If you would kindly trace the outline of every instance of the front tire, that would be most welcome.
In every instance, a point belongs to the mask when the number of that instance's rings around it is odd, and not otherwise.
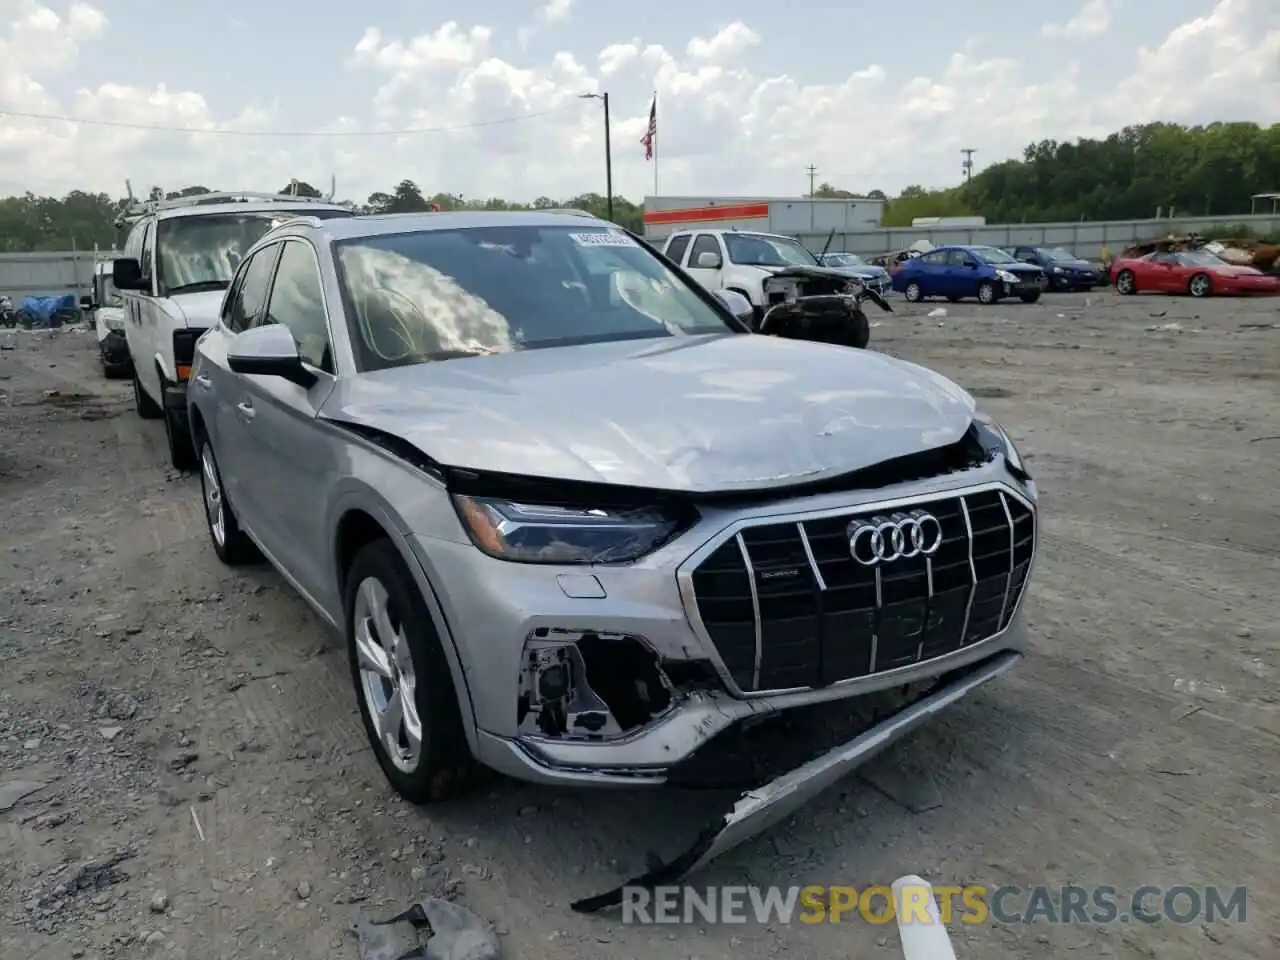
[[[853,330],[852,335],[852,346],[857,349],[864,349],[868,346],[870,337],[870,326],[868,316],[860,309],[854,309],[852,317]]]
[[[915,281],[911,281],[906,286],[904,292],[905,299],[909,302],[916,303],[923,300],[923,293],[921,285]]]
[[[167,445],[172,466],[179,471],[190,472],[196,468],[196,453],[185,415],[185,411],[167,408],[164,412],[164,421]]]
[[[1188,289],[1192,297],[1199,298],[1208,297],[1212,292],[1212,283],[1211,278],[1206,274],[1200,273],[1193,276],[1189,282]]]
[[[1131,270],[1126,269],[1119,272],[1116,277],[1115,284],[1115,288],[1118,293],[1122,295],[1133,295],[1137,293],[1136,278],[1134,274]]]
[[[210,440],[202,436],[199,449],[201,489],[210,538],[217,556],[226,565],[235,567],[255,563],[261,559],[261,555],[253,541],[240,528],[235,514],[227,500],[220,473]]]
[[[466,789],[473,766],[449,664],[429,611],[406,564],[390,540],[377,540],[360,549],[347,573],[344,606],[350,668],[367,736],[388,781],[405,800],[417,805],[447,799]]]
[[[141,419],[148,420],[158,419],[163,416],[164,411],[159,404],[146,394],[140,383],[136,370],[132,379],[132,385],[136,412]]]
[[[995,303],[999,300],[999,296],[996,287],[994,283],[990,281],[982,281],[978,287],[977,296],[979,302],[985,305],[990,305]]]
[[[1021,293],[1019,296],[1022,302],[1029,304],[1037,303],[1041,296],[1041,291]]]

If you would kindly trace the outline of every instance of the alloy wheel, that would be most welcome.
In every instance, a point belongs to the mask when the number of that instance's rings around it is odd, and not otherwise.
[[[202,483],[206,513],[211,533],[218,547],[226,547],[226,527],[223,498],[217,470],[213,460],[211,449],[207,441],[202,448],[201,460]]]
[[[416,670],[402,624],[396,623],[391,614],[389,593],[382,582],[373,576],[360,583],[356,593],[353,615],[355,648],[359,668],[361,695],[380,744],[390,762],[399,770],[411,774],[417,767],[421,759],[423,732],[416,701],[417,683]]]

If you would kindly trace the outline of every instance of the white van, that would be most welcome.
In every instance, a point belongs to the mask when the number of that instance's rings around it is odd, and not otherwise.
[[[244,253],[267,231],[287,220],[305,216],[323,219],[355,215],[347,205],[297,196],[253,193],[216,193],[138,204],[122,215],[121,224],[132,224],[121,257],[112,262],[112,279],[123,300],[125,338],[132,361],[135,404],[139,417],[164,420],[172,466],[187,471],[195,466],[187,412],[186,387],[196,340],[217,320],[225,291]]]
[[[87,315],[96,333],[100,362],[105,376],[109,378],[127,377],[132,373],[124,324],[124,312],[122,300],[112,281],[112,260],[95,262],[92,283],[92,293],[80,298],[80,307]]]

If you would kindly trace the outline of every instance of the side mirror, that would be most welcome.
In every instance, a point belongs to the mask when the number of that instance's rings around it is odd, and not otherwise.
[[[289,330],[280,324],[270,324],[246,330],[237,335],[232,342],[228,351],[228,364],[231,371],[237,374],[280,377],[306,389],[311,387],[317,380],[316,376],[304,366],[295,341]]]
[[[963,262],[967,268],[974,269],[978,269],[978,263],[974,260],[967,260]]]
[[[133,258],[120,258],[112,261],[112,278],[114,286],[119,290],[127,290],[144,291],[149,285],[148,279],[143,277],[141,266],[138,260]]]
[[[718,269],[722,267],[723,262],[720,254],[708,251],[704,251],[697,256],[695,266],[702,269]]]
[[[95,306],[92,296],[82,296],[79,301],[80,309],[87,312],[92,311],[95,307]]]
[[[750,301],[740,293],[733,290],[724,289],[715,291],[713,294],[732,315],[750,328],[754,328],[755,310]]]

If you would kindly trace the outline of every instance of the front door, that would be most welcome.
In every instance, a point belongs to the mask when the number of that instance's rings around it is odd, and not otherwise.
[[[250,483],[252,464],[249,458],[249,429],[254,413],[250,405],[246,406],[244,378],[230,371],[227,358],[236,336],[256,323],[264,307],[280,248],[280,244],[272,244],[256,252],[239,272],[225,300],[220,322],[207,333],[199,348],[210,361],[192,384],[197,395],[210,394],[215,403],[211,419],[206,409],[206,424],[221,477],[224,494],[243,527],[256,537],[263,521],[260,516],[262,508]]]
[[[327,542],[323,493],[331,484],[338,468],[338,446],[315,422],[318,412],[335,385],[335,366],[318,261],[311,245],[298,237],[285,240],[275,276],[259,325],[278,323],[290,329],[302,359],[318,380],[309,388],[272,376],[241,376],[243,396],[253,413],[244,426],[246,483],[252,485],[257,535],[263,546],[314,601],[332,594],[333,559],[332,544]],[[328,611],[338,619],[341,611]]]
[[[724,255],[718,235],[707,233],[697,234],[690,247],[685,270],[700,284],[709,291],[715,291],[721,289],[724,263]],[[704,254],[713,255],[718,266],[713,267],[698,267],[699,260]]]

